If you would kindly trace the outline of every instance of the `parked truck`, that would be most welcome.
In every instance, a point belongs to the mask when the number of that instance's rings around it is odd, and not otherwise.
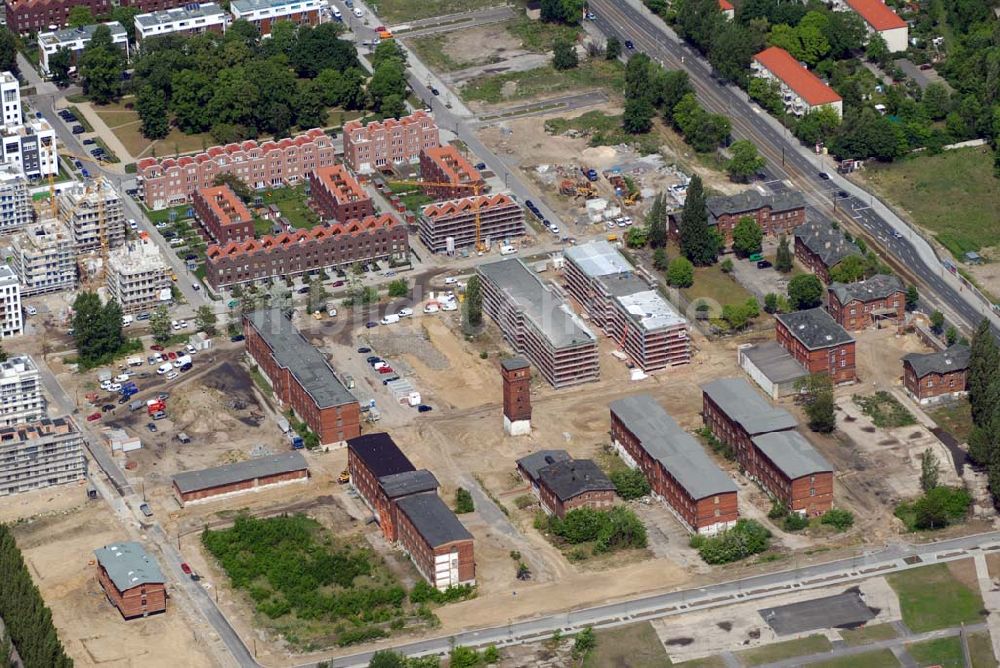
[[[290,444],[293,449],[302,449],[304,446],[304,440],[299,434],[294,431],[290,430],[287,434]]]
[[[586,176],[588,180],[592,182],[596,182],[599,178],[599,174],[595,169],[586,167],[587,166],[581,166],[581,172]]]

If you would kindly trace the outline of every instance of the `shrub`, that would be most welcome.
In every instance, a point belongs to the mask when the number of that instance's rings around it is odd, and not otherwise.
[[[441,604],[454,602],[474,598],[476,594],[475,587],[470,585],[451,586],[442,591],[432,586],[423,580],[419,580],[409,594],[410,603],[419,604],[429,602]]]
[[[409,287],[407,281],[404,279],[395,279],[388,284],[388,295],[391,297],[403,297],[409,294]]]
[[[792,512],[787,514],[784,520],[783,525],[784,531],[793,532],[799,531],[805,528],[809,525],[809,520],[804,516],[796,512]]]
[[[579,508],[567,512],[564,518],[552,517],[548,519],[548,528],[556,535],[571,544],[593,542],[593,553],[598,554],[628,548],[644,548],[648,542],[645,528],[633,511],[621,506],[605,510],[598,510],[587,508]]]
[[[615,485],[616,491],[621,498],[625,500],[630,500],[643,497],[650,493],[650,486],[648,481],[642,471],[638,469],[625,468],[627,469],[615,471],[609,476],[612,483]]]
[[[596,637],[591,626],[587,626],[575,636],[573,651],[574,656],[579,657],[585,656],[596,647],[597,641]]]
[[[474,511],[474,502],[469,491],[461,487],[456,490],[455,497],[455,512],[458,514],[470,513]]]
[[[956,487],[940,486],[931,490],[912,503],[904,503],[897,506],[894,514],[904,522],[909,530],[933,530],[940,529],[960,521],[964,518],[972,501],[971,495],[964,488]]]
[[[707,564],[721,564],[730,563],[764,551],[770,546],[771,533],[764,526],[754,520],[740,519],[734,527],[710,538],[702,537],[697,546],[700,555]]]
[[[536,501],[534,497],[530,495],[526,494],[518,496],[514,500],[514,504],[519,510],[523,510],[533,505]],[[519,555],[516,559],[520,559]]]
[[[768,518],[772,520],[778,520],[788,516],[788,507],[779,501],[774,501],[771,508],[768,513]]]
[[[844,531],[853,526],[854,520],[853,514],[849,511],[835,508],[828,511],[821,519],[821,523],[832,526],[839,531]]]
[[[667,283],[673,287],[682,288],[690,287],[693,283],[694,277],[693,265],[687,258],[681,257],[670,261],[667,272]]]

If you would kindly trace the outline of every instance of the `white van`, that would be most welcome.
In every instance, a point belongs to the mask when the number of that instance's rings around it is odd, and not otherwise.
[[[179,369],[185,365],[192,363],[191,355],[187,354],[176,357],[178,358],[173,362],[174,369]]]
[[[400,319],[399,315],[395,314],[388,314],[380,320],[380,325],[387,325],[391,324],[398,323]]]
[[[514,246],[508,245],[500,247],[500,254],[503,256],[509,255],[517,253],[517,249]]]
[[[173,369],[173,365],[169,362],[164,362],[157,370],[157,375],[161,375],[165,374],[169,372]]]
[[[130,325],[134,322],[134,316],[130,315],[131,314],[127,314],[122,316],[122,327],[126,327]]]
[[[356,17],[360,18],[364,16],[364,10],[358,7],[354,7],[353,12]]]
[[[342,13],[336,8],[332,8],[332,14],[335,20],[338,21],[342,21]]]

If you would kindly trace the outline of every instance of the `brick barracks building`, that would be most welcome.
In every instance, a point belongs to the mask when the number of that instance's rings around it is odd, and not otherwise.
[[[196,216],[209,236],[216,244],[225,245],[231,242],[240,243],[254,238],[254,227],[252,214],[229,185],[224,185],[196,190],[192,197],[192,206]]]
[[[962,396],[966,391],[967,374],[970,356],[970,349],[968,345],[956,344],[942,351],[926,354],[912,353],[902,357],[904,370],[903,379],[907,392],[922,404],[926,404],[947,396]]]
[[[836,322],[848,331],[859,331],[886,321],[894,324],[903,324],[905,317],[906,293],[901,281],[895,276],[879,274],[864,281],[850,284],[832,283],[828,289],[827,309]]]
[[[703,396],[703,420],[714,436],[732,449],[738,462],[747,475],[792,511],[809,516],[822,515],[833,506],[833,471],[831,466],[795,428],[797,423],[787,411],[772,406],[743,379],[719,379],[702,386]]]
[[[810,221],[795,229],[794,251],[795,257],[810,271],[818,276],[827,284],[831,283],[830,270],[849,256],[860,255],[860,251],[852,242],[848,241],[841,230],[833,227],[829,221]]]
[[[810,373],[828,373],[834,384],[853,382],[857,380],[855,361],[855,339],[821,307],[806,310],[776,315],[776,340],[784,348]]]
[[[453,145],[422,149],[420,156],[420,167],[422,179],[429,183],[445,183],[454,184],[453,187],[439,186],[424,186],[428,194],[438,199],[455,199],[483,193],[485,189],[485,181],[479,172]]]
[[[375,215],[375,211],[372,200],[350,173],[344,165],[333,165],[317,169],[309,175],[311,203],[324,220],[333,220],[343,222]]]
[[[741,218],[749,217],[754,219],[766,235],[777,237],[782,234],[790,234],[806,220],[804,198],[800,192],[795,191],[773,195],[761,195],[758,191],[750,189],[736,195],[711,197],[706,200],[706,207],[708,214],[708,225],[714,226],[727,246],[733,244],[732,231]],[[670,235],[673,240],[679,241],[679,228],[673,223],[670,227]]]
[[[389,118],[381,122],[377,121],[364,125],[358,120],[350,121],[343,126],[344,162],[356,173],[367,174],[397,165],[418,162],[422,150],[438,147],[440,143],[438,126],[427,112],[420,110],[398,119]]]
[[[194,503],[199,503],[279,485],[295,482],[306,482],[309,477],[308,465],[300,452],[293,451],[195,471],[185,471],[174,476],[172,483],[174,496],[182,507]]]
[[[244,315],[243,326],[247,354],[251,357],[270,384],[282,408],[290,408],[319,438],[320,444],[337,444],[360,435],[360,409],[357,399],[349,392],[321,353],[313,347],[277,308],[257,311]]]
[[[543,450],[517,460],[517,469],[522,478],[530,484],[544,511],[562,518],[568,511],[580,508],[602,509],[612,507],[616,498],[615,486],[592,460],[575,460],[565,450]]]
[[[387,433],[372,433],[350,439],[348,443],[348,469],[352,484],[366,504],[372,509],[383,533],[388,540],[396,543],[408,553],[417,568],[430,584],[442,590],[455,585],[475,584],[474,538],[437,494],[438,482],[428,470],[417,470]]]
[[[649,394],[638,394],[610,403],[612,445],[628,465],[639,469],[645,474],[653,492],[691,532],[711,535],[732,527],[738,519],[737,488],[729,476],[719,469],[692,436],[683,430]]]
[[[109,545],[95,550],[97,565],[97,578],[109,601],[117,608],[125,619],[143,617],[165,611],[167,595],[165,585],[165,578],[157,563],[143,548],[138,542],[123,542]]]

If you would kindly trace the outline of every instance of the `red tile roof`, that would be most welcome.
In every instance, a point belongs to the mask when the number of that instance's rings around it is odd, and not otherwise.
[[[846,0],[847,5],[869,24],[875,31],[882,31],[906,27],[907,23],[897,15],[880,0]]]
[[[423,215],[433,218],[457,214],[473,208],[477,200],[480,211],[511,205],[513,202],[510,197],[504,194],[498,194],[491,196],[470,197],[441,202],[426,206],[423,210]]]
[[[843,99],[831,88],[794,59],[788,52],[781,48],[773,46],[753,56],[754,60],[758,62],[774,75],[782,81],[809,105],[814,106],[834,103]]]
[[[286,247],[299,243],[318,240],[329,237],[346,234],[354,236],[375,231],[381,228],[390,229],[403,223],[389,213],[378,216],[368,216],[362,219],[353,219],[346,222],[329,225],[320,225],[307,230],[298,229],[282,232],[276,235],[265,235],[258,239],[252,239],[242,242],[229,242],[223,246],[212,244],[206,250],[207,259],[213,260],[223,256],[230,256],[248,254],[269,250],[276,247]]]
[[[719,7],[723,12],[728,11],[734,11],[734,5],[728,0],[718,0]]]

